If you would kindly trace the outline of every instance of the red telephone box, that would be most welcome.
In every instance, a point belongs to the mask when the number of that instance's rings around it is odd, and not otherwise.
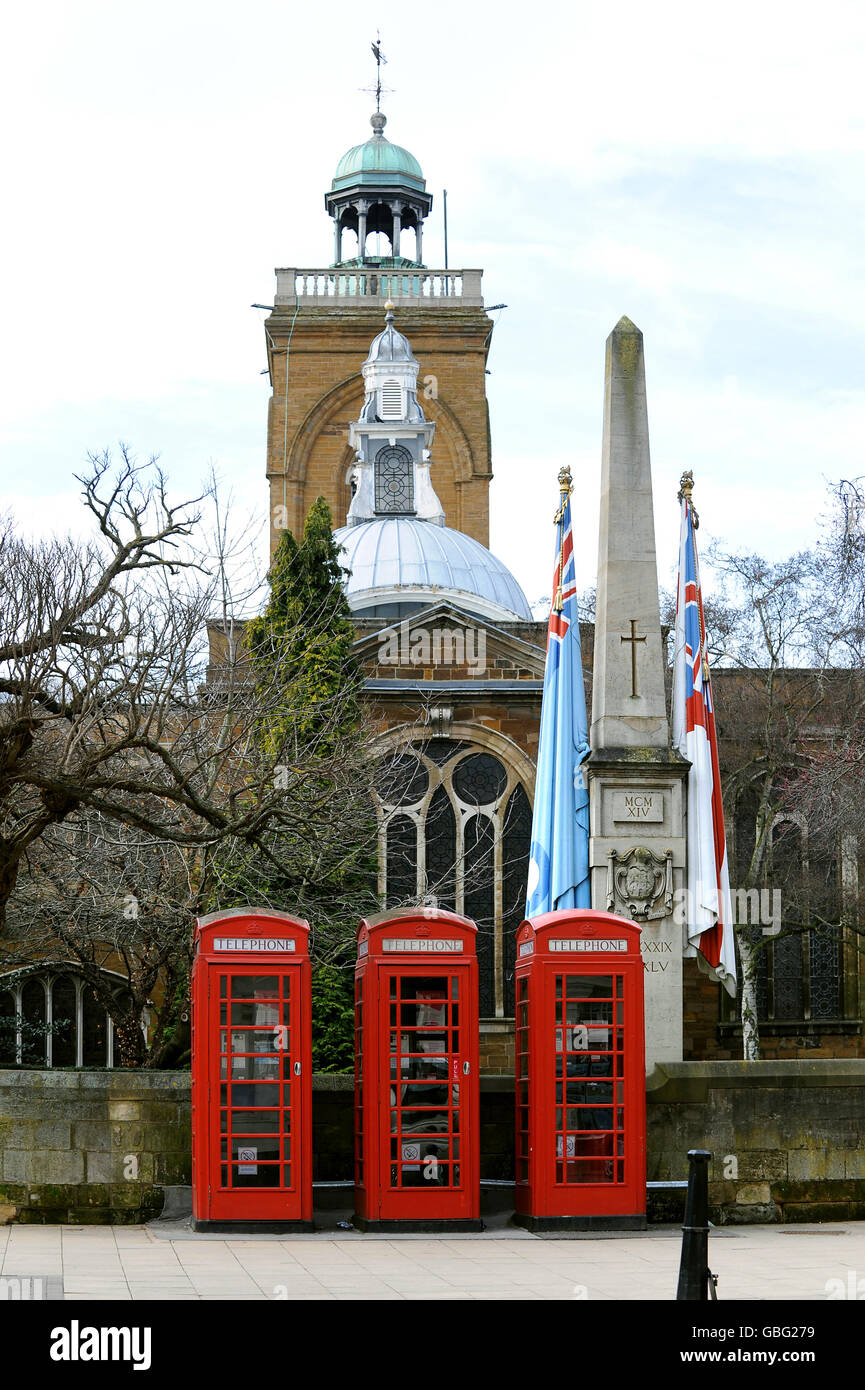
[[[266,909],[242,908],[204,916],[197,921],[192,979],[192,1022],[193,1228],[197,1230],[312,1230],[311,1002],[307,923],[289,914]]]
[[[475,923],[466,918],[440,909],[420,908],[377,915],[360,923],[355,984],[356,1063],[355,1092],[355,1222],[362,1230],[481,1230],[479,1173],[478,984]]]
[[[646,1127],[643,977],[639,925],[618,916],[593,910],[554,911],[523,922],[516,935],[516,1222],[531,1230],[642,1229],[646,1226]]]

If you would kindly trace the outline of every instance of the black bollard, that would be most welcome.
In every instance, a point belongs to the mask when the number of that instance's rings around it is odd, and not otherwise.
[[[713,1278],[708,1267],[708,1164],[712,1156],[708,1150],[692,1150],[688,1152],[689,1174],[677,1295],[676,1301],[707,1301],[709,1297],[709,1285]],[[714,1284],[711,1292],[714,1298]]]

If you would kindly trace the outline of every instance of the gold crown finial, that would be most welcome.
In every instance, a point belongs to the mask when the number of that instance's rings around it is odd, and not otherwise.
[[[573,490],[570,468],[566,465],[559,471],[558,480],[561,494],[559,507],[556,512],[554,519],[554,523],[558,525],[562,521],[566,503]]]
[[[678,495],[678,501],[685,501],[690,507],[694,529],[699,528],[699,518],[693,505],[692,494],[693,493],[694,481],[692,470],[687,470],[681,475],[680,482],[680,489]]]

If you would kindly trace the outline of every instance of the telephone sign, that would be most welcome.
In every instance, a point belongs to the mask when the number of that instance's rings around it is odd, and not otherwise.
[[[548,913],[523,922],[517,933],[516,1002],[516,1221],[532,1230],[641,1229],[645,1226],[646,1164],[645,1051],[640,926],[606,912],[567,910]]]
[[[264,909],[242,908],[201,917],[196,925],[192,978],[193,1226],[197,1231],[312,1230],[311,1037],[310,965],[307,948],[308,924],[288,914]]]

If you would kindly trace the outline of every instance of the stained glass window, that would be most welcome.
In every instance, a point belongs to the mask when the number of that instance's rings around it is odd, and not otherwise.
[[[478,931],[476,943],[479,966],[479,1003],[481,1018],[495,1015],[495,996],[494,973],[495,951],[495,834],[492,821],[488,816],[479,814],[470,818],[464,828],[464,913],[475,921]]]
[[[413,806],[422,799],[429,786],[429,776],[423,764],[411,754],[404,754],[380,765],[377,786],[378,795],[385,804],[395,806]]]
[[[507,774],[501,763],[497,759],[486,753],[477,753],[459,762],[454,773],[454,786],[463,800],[472,805],[487,805],[497,802],[503,793],[507,782]]]

